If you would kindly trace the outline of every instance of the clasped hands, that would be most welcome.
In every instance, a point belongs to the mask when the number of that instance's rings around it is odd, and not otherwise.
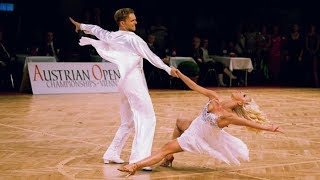
[[[179,75],[178,75],[180,71],[176,68],[175,67],[171,67],[171,70],[170,75],[174,77],[179,78]]]

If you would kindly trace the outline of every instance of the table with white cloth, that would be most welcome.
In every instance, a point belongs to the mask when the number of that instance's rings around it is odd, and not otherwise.
[[[244,70],[245,72],[245,86],[247,86],[247,73],[252,71],[253,69],[253,67],[251,59],[246,57],[234,57],[216,56],[211,56],[213,60],[213,61],[220,62],[226,66],[227,67],[229,67],[230,71],[237,70]],[[230,77],[230,87],[232,83],[232,80]]]
[[[191,57],[170,57],[169,60],[169,66],[172,67],[170,66],[177,68],[178,68],[179,64],[183,62],[192,62],[197,65],[197,64],[193,58]],[[171,88],[175,88],[177,85],[179,81],[174,78],[170,78],[170,86]]]
[[[195,60],[191,57],[170,57],[169,60],[169,65],[174,67],[177,68],[179,64],[186,61],[193,62],[196,64]]]

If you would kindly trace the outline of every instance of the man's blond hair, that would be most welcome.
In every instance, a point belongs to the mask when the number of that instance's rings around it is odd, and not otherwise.
[[[130,8],[122,8],[118,10],[117,10],[114,15],[114,19],[119,26],[120,22],[120,21],[124,21],[128,18],[129,14],[135,13],[134,12],[134,10]]]

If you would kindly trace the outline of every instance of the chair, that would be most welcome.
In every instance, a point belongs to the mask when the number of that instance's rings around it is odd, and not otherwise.
[[[219,85],[219,81],[217,72],[215,68],[216,66],[215,62],[211,61],[207,61],[203,66],[203,69],[207,72],[203,73],[202,82],[204,85],[208,80],[208,78],[210,83],[213,77],[214,79],[215,77],[215,81],[217,85]]]
[[[158,80],[162,81],[163,77],[162,79],[161,69],[159,69],[153,68],[149,74],[147,78],[147,82],[153,81],[156,80],[160,79]]]
[[[9,69],[5,68],[1,68],[0,66],[0,90],[11,90],[15,87],[14,86],[11,73],[10,73]]]
[[[212,79],[211,78],[215,78],[215,82],[218,84],[219,84],[218,77],[216,70],[214,68],[210,67],[210,69],[209,67],[203,78],[202,83],[205,84],[210,77],[210,80]],[[210,81],[208,81],[210,82],[212,81]]]
[[[144,58],[143,67],[143,68],[146,80],[149,87],[158,87],[162,86],[162,82],[164,78],[162,74],[164,72],[162,72],[163,70],[158,68],[153,65],[148,61],[145,59]]]
[[[195,82],[197,83],[198,82],[199,74],[200,70],[199,69],[198,64],[195,63],[197,62],[191,61],[184,61],[180,63],[179,64],[177,68],[184,74]],[[188,89],[188,88],[181,80],[176,78],[172,78],[170,82],[170,87],[173,88],[177,88]]]

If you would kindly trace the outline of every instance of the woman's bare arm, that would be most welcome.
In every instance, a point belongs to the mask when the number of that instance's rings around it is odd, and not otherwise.
[[[191,89],[197,92],[206,96],[210,99],[217,99],[219,98],[217,93],[214,91],[204,88],[201,86],[200,86],[193,81],[188,77],[186,76],[178,70],[177,69],[177,73],[180,79]]]
[[[227,124],[232,124],[240,126],[244,126],[253,128],[261,130],[269,131],[274,132],[282,132],[282,131],[278,125],[272,125],[274,124],[268,125],[264,125],[251,121],[248,120],[244,118],[239,117],[235,115],[229,115],[231,116],[226,116],[221,118],[229,123]]]

